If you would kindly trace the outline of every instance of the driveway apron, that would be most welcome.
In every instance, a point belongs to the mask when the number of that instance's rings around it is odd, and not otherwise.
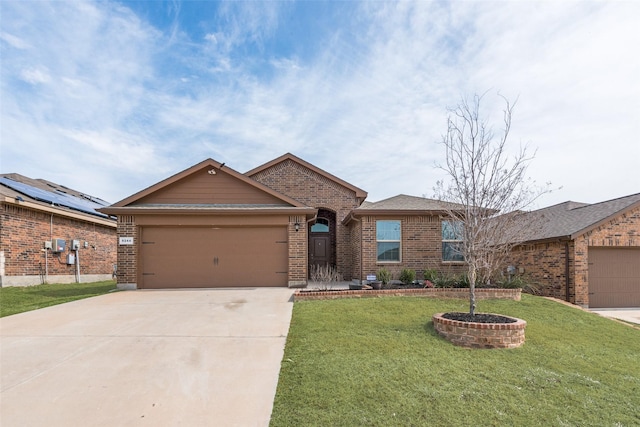
[[[25,426],[268,426],[292,310],[292,290],[284,288],[228,289],[141,291],[119,292],[7,317],[0,319],[0,365],[1,369],[0,422],[1,427]]]

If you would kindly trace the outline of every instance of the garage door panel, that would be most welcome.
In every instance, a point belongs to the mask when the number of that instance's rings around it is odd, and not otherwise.
[[[591,247],[588,252],[589,262],[589,271],[588,275],[589,287],[589,306],[593,308],[606,307],[640,307],[640,248],[597,248]]]
[[[141,249],[142,288],[149,288],[275,286],[287,286],[288,255],[287,230],[283,227],[236,228],[171,227],[144,227]]]

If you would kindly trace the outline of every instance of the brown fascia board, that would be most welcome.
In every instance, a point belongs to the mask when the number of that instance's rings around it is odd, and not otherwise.
[[[180,207],[171,208],[170,206],[164,207],[129,206],[119,207],[111,206],[111,207],[100,208],[100,212],[106,213],[112,215],[143,215],[170,214],[193,215],[210,215],[214,214],[218,215],[222,214],[233,215],[305,215],[308,219],[312,219],[317,213],[317,209],[306,207],[295,207],[235,208],[198,207],[200,208]]]
[[[6,197],[0,199],[3,203],[26,208],[73,219],[98,224],[109,227],[116,228],[118,223],[113,219],[103,218],[88,214],[60,209],[36,202],[26,201],[17,201],[14,197]]]
[[[529,240],[521,242],[515,244],[515,248],[516,247],[527,245],[532,245],[548,243],[563,242],[568,242],[573,240],[572,236],[567,235],[565,236],[559,236],[546,238]]]
[[[354,209],[348,214],[342,222],[345,226],[352,220],[358,217],[367,216],[411,216],[434,215],[448,215],[447,211],[441,210],[411,210],[403,209],[405,210],[397,209]]]
[[[210,158],[169,177],[114,204],[110,207],[124,207],[152,193],[178,181],[183,178],[196,172],[206,167],[212,167],[221,170],[222,164]],[[224,165],[224,172],[269,194],[295,207],[305,207],[305,205],[262,184]],[[103,211],[104,207],[98,211],[108,213],[107,211]]]
[[[281,162],[288,160],[298,163],[326,178],[331,180],[355,192],[356,196],[360,201],[361,204],[366,198],[368,194],[367,192],[333,175],[323,170],[290,153],[287,153],[279,157],[253,169],[243,174],[249,177],[259,173]]]
[[[583,229],[575,232],[569,236],[573,240],[582,235],[587,233],[617,217],[622,215],[632,210],[640,207],[640,200],[623,209],[610,215]]]

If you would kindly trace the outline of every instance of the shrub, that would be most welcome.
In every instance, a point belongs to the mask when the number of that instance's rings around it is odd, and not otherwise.
[[[423,276],[424,279],[435,283],[437,280],[439,276],[438,272],[434,269],[425,269]]]
[[[468,288],[470,287],[470,283],[467,274],[461,274],[455,278],[455,282],[454,287],[457,288]]]
[[[383,286],[389,283],[391,279],[391,275],[390,271],[385,268],[380,268],[376,274],[376,277],[378,281],[382,282]]]
[[[532,282],[521,276],[513,276],[513,277],[496,282],[497,286],[503,288],[512,289],[521,288],[523,292],[535,295],[541,295],[540,285]]]
[[[400,274],[399,280],[402,282],[406,285],[410,284],[414,282],[416,278],[416,274],[415,270],[411,269],[403,269]]]
[[[447,275],[442,274],[444,275],[437,275],[432,281],[437,288],[450,288],[454,287],[455,282],[454,277],[455,276]]]
[[[310,265],[310,277],[312,281],[320,283],[321,289],[327,290],[330,286],[330,283],[334,282],[338,282],[342,280],[342,276],[338,273],[335,267],[325,264],[327,265]]]

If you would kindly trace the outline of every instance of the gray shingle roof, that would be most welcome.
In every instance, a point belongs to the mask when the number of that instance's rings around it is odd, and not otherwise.
[[[526,241],[539,240],[569,236],[574,238],[586,231],[591,227],[637,204],[640,206],[640,193],[593,204],[589,204],[569,201],[531,212],[524,216],[524,220],[541,221],[539,229],[526,236]]]
[[[397,210],[436,211],[441,211],[447,209],[460,209],[464,207],[458,204],[420,197],[401,194],[396,196],[376,202],[366,202],[354,211],[361,209],[372,210]]]

